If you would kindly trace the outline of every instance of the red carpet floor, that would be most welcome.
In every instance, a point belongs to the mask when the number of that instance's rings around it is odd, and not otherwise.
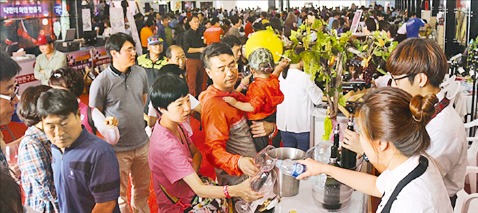
[[[22,137],[24,133],[27,128],[23,123],[19,122],[11,122],[10,124],[1,128],[2,133],[4,136],[4,140],[7,144],[13,141]],[[200,121],[197,120],[191,117],[191,124],[194,133],[192,139],[198,148],[199,150],[203,150],[204,134],[201,130],[199,130],[200,125]],[[213,167],[208,163],[206,159],[203,154],[203,159],[200,171],[201,174],[215,179],[215,175]],[[157,207],[155,195],[153,187],[153,183],[151,181],[150,190],[150,195],[148,201],[150,208],[152,213],[157,213]],[[88,96],[89,95],[85,94],[80,97],[83,103],[88,103]],[[130,190],[128,190],[128,197],[132,196]]]

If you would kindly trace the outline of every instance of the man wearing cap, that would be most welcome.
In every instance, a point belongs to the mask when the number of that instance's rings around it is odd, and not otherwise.
[[[37,43],[42,54],[37,57],[34,69],[34,77],[39,80],[40,80],[43,85],[48,85],[48,81],[50,77],[52,71],[58,69],[67,65],[67,60],[65,54],[55,50],[53,43],[54,43],[53,38],[52,40],[50,36],[40,35],[37,41]]]
[[[138,57],[138,65],[144,68],[146,71],[148,82],[148,89],[154,83],[159,75],[159,69],[168,62],[162,57],[163,47],[163,39],[159,35],[155,35],[148,38],[148,53],[142,55]],[[145,113],[148,113],[147,104],[145,107]],[[146,103],[149,103],[149,94],[148,98]]]

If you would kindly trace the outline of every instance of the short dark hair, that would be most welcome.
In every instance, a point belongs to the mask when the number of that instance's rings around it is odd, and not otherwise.
[[[251,22],[252,24],[254,21],[254,17],[253,16],[249,16],[247,19],[247,21]]]
[[[447,59],[443,51],[436,42],[429,39],[415,38],[408,38],[398,44],[396,48],[389,57],[386,64],[386,69],[393,75],[397,76],[406,74],[409,75],[408,80],[412,83],[415,76],[420,73],[424,73],[428,78],[428,80],[432,86],[437,87],[442,83],[448,71],[448,66]]]
[[[208,24],[209,23],[211,23],[211,20],[209,19],[204,19],[202,23],[203,26],[204,24],[204,26]]]
[[[7,52],[1,51],[0,52],[0,66],[1,64],[0,71],[0,81],[8,81],[17,75],[21,70],[21,68],[16,61],[11,58]]]
[[[233,15],[230,19],[231,23],[234,25],[236,25],[241,20],[240,17],[239,18],[236,14],[234,17]]]
[[[231,48],[227,44],[220,42],[213,42],[213,43],[206,47],[201,56],[202,59],[205,67],[210,69],[210,65],[209,60],[214,57],[224,54],[234,56],[234,55]]]
[[[165,74],[158,78],[155,82],[151,87],[149,92],[150,94],[151,102],[154,108],[161,114],[158,109],[159,108],[167,109],[170,104],[180,98],[188,95],[189,91],[187,84],[184,79],[181,79],[180,77],[173,74]]]
[[[135,42],[131,36],[127,34],[121,32],[111,35],[106,41],[105,47],[110,58],[112,58],[110,51],[114,50],[118,52],[119,52],[126,41],[128,41],[134,46],[136,45]]]
[[[44,85],[39,85],[37,86],[33,86],[26,88],[24,92],[22,94],[19,102],[17,108],[17,113],[22,121],[29,127],[34,125],[40,122],[42,118],[38,115],[37,110],[37,101],[42,93],[51,89],[51,87]]]
[[[216,17],[215,17],[211,19],[211,25],[214,25],[219,22],[219,19]]]
[[[64,116],[68,116],[72,113],[76,114],[78,111],[79,104],[76,97],[70,92],[66,90],[62,89],[55,89],[53,88],[41,94],[37,102],[38,114],[42,119],[50,115]]]
[[[230,47],[238,46],[242,45],[242,44],[240,40],[237,36],[232,35],[228,35],[228,36],[223,37],[221,41],[222,42],[226,44]]]
[[[367,18],[365,21],[365,26],[366,24],[367,30],[370,30],[368,31],[372,32],[377,30],[377,26],[375,20],[372,18]]]
[[[145,26],[150,27],[155,25],[155,22],[152,18],[148,18],[145,23]]]
[[[82,74],[78,71],[74,70],[69,67],[64,67],[66,68],[61,68],[53,71],[49,80],[49,85],[54,86],[58,86],[63,87],[67,89],[71,92],[77,97],[80,97],[83,93],[83,92],[85,85]]]
[[[186,74],[185,73],[185,71],[181,69],[178,65],[174,64],[167,64],[165,65],[159,69],[160,77],[161,75],[172,74],[178,76]]]
[[[163,16],[162,14],[161,20],[171,19],[170,15],[168,14],[164,14]]]

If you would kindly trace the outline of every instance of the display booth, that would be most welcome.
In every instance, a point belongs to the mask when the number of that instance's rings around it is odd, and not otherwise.
[[[17,61],[23,69],[17,77],[17,82],[21,85],[20,90],[20,94],[26,87],[41,84],[38,80],[34,78],[33,72],[33,68],[35,61],[35,56],[40,53],[36,43],[39,36],[49,36],[59,38],[65,37],[66,30],[70,28],[70,18],[74,18],[69,15],[70,7],[67,3],[72,1],[58,0],[40,0],[33,3],[25,1],[20,2],[12,0],[8,0],[0,3],[0,49],[14,55],[13,59]]]
[[[68,66],[74,70],[83,73],[87,84],[110,63],[110,59],[107,54],[104,46],[106,38],[102,37],[98,37],[96,32],[93,27],[91,18],[96,14],[95,6],[82,4],[82,1],[50,0],[42,0],[31,3],[26,1],[19,3],[13,0],[8,0],[0,3],[0,49],[7,52],[12,55],[12,58],[18,62],[22,69],[20,73],[16,78],[17,82],[21,85],[20,90],[20,94],[29,86],[39,85],[40,83],[34,76],[33,72],[36,59],[35,56],[40,54],[37,43],[38,36],[45,36],[55,38],[55,49],[66,54]],[[116,31],[124,31],[124,21],[121,14],[122,29]]]

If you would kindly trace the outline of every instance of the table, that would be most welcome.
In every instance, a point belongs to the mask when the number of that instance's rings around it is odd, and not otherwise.
[[[326,212],[330,212],[325,209],[316,205],[313,199],[312,194],[312,188],[310,180],[301,180],[299,188],[299,194],[295,196],[291,197],[283,197],[279,203],[275,208],[275,213],[288,213],[294,209],[297,213]],[[346,207],[334,212],[351,212],[358,213],[367,212],[367,208],[368,196],[358,191],[354,191],[351,199]]]

